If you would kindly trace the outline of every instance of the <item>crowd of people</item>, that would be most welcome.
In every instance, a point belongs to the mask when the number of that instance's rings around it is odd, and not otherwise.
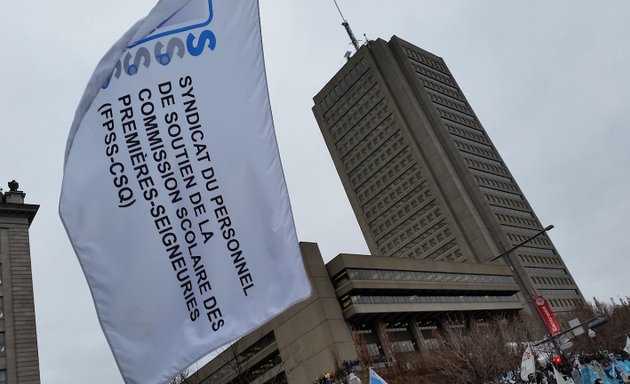
[[[313,384],[332,384],[336,383],[340,381],[342,377],[345,377],[351,373],[356,371],[360,365],[359,360],[343,360],[340,367],[337,372],[329,372],[325,373],[313,381]]]
[[[613,352],[603,350],[593,354],[582,354],[575,357],[571,366],[567,367],[557,367],[558,375],[554,372],[554,367],[551,363],[544,367],[535,374],[530,375],[530,381],[525,383],[548,384],[625,384],[630,383],[630,356],[625,351],[621,350]]]
[[[572,375],[576,384],[589,384],[600,383],[607,384],[630,383],[630,356],[624,351],[618,351],[615,353],[607,353],[607,351],[600,351],[599,353],[591,355],[583,355],[579,357]]]
[[[571,356],[571,363],[561,364],[550,362],[543,366],[538,366],[536,372],[529,377],[529,381],[522,381],[518,369],[505,375],[499,379],[499,383],[504,384],[611,384],[630,384],[630,355],[626,349],[630,349],[630,340],[625,349],[618,349],[613,351],[605,350],[600,350],[595,353],[582,353]],[[314,380],[312,384],[335,384],[340,382],[351,373],[360,370],[360,362],[356,360],[345,360],[335,372],[327,372]]]

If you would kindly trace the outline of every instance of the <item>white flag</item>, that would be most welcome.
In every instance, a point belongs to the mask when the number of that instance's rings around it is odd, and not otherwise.
[[[263,60],[257,0],[161,0],[148,16],[134,25],[98,64],[80,103],[68,138],[59,213],[87,279],[103,330],[126,384],[164,383],[207,353],[256,328],[291,305],[308,297],[311,289],[302,262],[274,132]]]
[[[630,354],[630,338],[628,335],[626,338],[626,344],[624,348],[624,351],[629,354]]]
[[[530,346],[528,346],[524,352],[522,358],[520,374],[523,381],[529,381],[529,375],[535,373],[535,358],[533,354]]]
[[[555,366],[553,366],[554,376],[555,379],[557,384],[575,384],[575,383],[572,378],[570,378],[564,375],[557,370]]]

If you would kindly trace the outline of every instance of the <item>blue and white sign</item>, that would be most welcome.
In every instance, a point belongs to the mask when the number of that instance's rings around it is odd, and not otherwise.
[[[204,355],[257,328],[283,310],[309,296],[310,288],[301,257],[273,127],[264,67],[257,0],[161,0],[148,16],[132,27],[103,58],[95,70],[79,106],[68,139],[59,211],[90,288],[102,327],[126,384],[164,383]]]

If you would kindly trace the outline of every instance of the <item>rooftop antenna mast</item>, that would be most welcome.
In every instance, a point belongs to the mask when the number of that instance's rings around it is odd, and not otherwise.
[[[345,29],[353,45],[358,52],[359,49],[359,44],[347,20],[346,20],[339,7],[336,0],[333,0],[342,19],[343,20],[342,25]]]

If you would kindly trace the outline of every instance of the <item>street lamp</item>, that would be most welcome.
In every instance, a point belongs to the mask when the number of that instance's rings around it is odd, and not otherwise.
[[[506,261],[512,273],[519,288],[527,298],[528,306],[529,304],[531,310],[534,314],[538,313],[538,316],[533,315],[538,318],[543,328],[547,331],[547,335],[553,346],[557,354],[562,358],[564,362],[568,362],[563,352],[557,343],[555,336],[550,333],[544,319],[535,306],[533,293],[529,290],[522,277],[515,267],[510,255],[515,250],[521,247],[541,235],[554,228],[554,225],[549,225],[532,236],[499,255],[489,260],[491,262],[496,260],[502,258]]]

